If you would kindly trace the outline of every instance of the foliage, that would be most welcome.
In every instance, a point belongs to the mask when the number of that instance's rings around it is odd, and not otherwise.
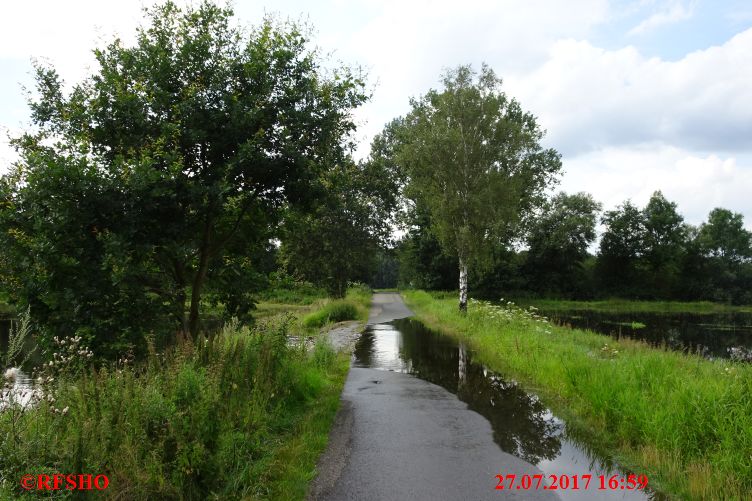
[[[568,426],[587,430],[616,456],[625,467],[647,474],[652,484],[682,498],[701,499],[743,499],[752,487],[752,465],[748,462],[752,449],[752,395],[752,366],[723,360],[709,361],[696,356],[654,349],[643,343],[624,339],[609,342],[605,350],[602,335],[556,326],[512,305],[497,307],[480,303],[465,316],[458,314],[450,299],[439,300],[422,291],[409,291],[404,294],[408,305],[428,325],[461,339],[489,368],[528,384],[557,412],[566,417]]]
[[[407,232],[401,241],[398,247],[400,262],[399,284],[403,287],[436,290],[453,290],[458,282],[458,272],[455,255],[447,255],[431,229],[431,220],[427,209],[418,201],[407,215]]]
[[[744,229],[743,215],[722,208],[716,208],[711,211],[708,217],[708,221],[701,226],[698,236],[700,246],[705,255],[719,258],[724,264],[731,265],[737,264],[752,257],[752,233]]]
[[[399,258],[396,249],[392,248],[380,249],[376,254],[375,258],[376,264],[375,269],[368,282],[371,287],[375,289],[394,289],[398,286],[399,272]]]
[[[393,171],[387,168],[387,164],[370,158],[367,162],[342,164],[326,172],[322,184],[327,187],[326,194],[317,201],[314,208],[305,212],[291,210],[286,213],[282,235],[281,260],[285,269],[290,273],[323,287],[334,297],[343,297],[350,281],[364,281],[370,278],[376,266],[376,257],[382,248],[388,244],[391,228],[392,215],[396,207],[397,181]]]
[[[303,320],[303,325],[308,328],[315,327],[321,327],[330,322],[334,323],[347,320],[353,320],[358,318],[358,311],[356,306],[350,302],[343,300],[338,300],[327,303],[322,309],[308,315]]]
[[[244,294],[260,286],[254,272],[267,249],[282,206],[303,206],[325,189],[318,182],[323,171],[343,163],[353,123],[350,112],[366,99],[361,79],[346,67],[324,72],[319,54],[308,49],[306,34],[293,24],[268,20],[248,31],[232,25],[232,11],[206,2],[182,10],[169,1],[148,11],[148,24],[138,29],[133,47],[116,40],[95,52],[98,69],[66,94],[57,73],[51,68],[37,67],[37,98],[30,103],[35,129],[14,140],[22,159],[14,174],[5,177],[0,188],[0,250],[4,285],[23,308],[30,305],[47,338],[74,328],[99,352],[121,352],[134,344],[143,349],[143,335],[150,329],[160,332],[183,330],[196,337],[200,327],[200,306],[206,291],[213,289],[230,310],[245,314],[250,306]]]
[[[545,189],[553,180],[561,165],[559,153],[552,149],[543,149],[540,144],[543,134],[533,115],[524,111],[516,100],[508,98],[501,90],[501,81],[488,66],[483,65],[478,75],[468,66],[460,66],[444,74],[442,91],[431,90],[419,99],[411,101],[412,110],[399,125],[397,159],[408,178],[406,193],[409,198],[424,203],[430,214],[432,230],[445,252],[457,255],[460,266],[460,308],[465,308],[467,267],[486,263],[491,245],[504,245],[518,234],[520,226],[529,215],[529,210],[541,201]]]
[[[604,288],[622,287],[628,291],[639,286],[638,280],[639,272],[638,267],[639,259],[643,254],[644,231],[645,232],[643,213],[631,201],[626,201],[614,210],[607,211],[602,218],[601,223],[606,226],[606,230],[601,239],[599,258],[599,270],[602,274]]]
[[[32,338],[32,325],[29,308],[20,317],[17,321],[11,322],[6,353],[2,359],[2,366],[6,368],[15,367],[23,367],[29,359],[36,348],[28,349],[28,345]]]
[[[587,193],[579,193],[571,195],[561,192],[545,203],[538,217],[531,223],[527,240],[528,248],[524,268],[531,287],[544,294],[554,291],[565,295],[573,293],[587,294],[586,281],[583,276],[582,266],[588,255],[588,248],[595,241],[597,216],[602,206]]]
[[[153,352],[143,364],[130,365],[114,364],[86,371],[78,377],[62,376],[56,382],[56,407],[67,407],[67,413],[50,412],[46,406],[25,411],[11,434],[9,413],[0,413],[0,477],[15,480],[30,471],[37,473],[79,471],[107,474],[111,483],[104,497],[136,499],[303,499],[307,482],[313,476],[316,458],[326,444],[327,434],[335,414],[348,363],[347,356],[335,356],[327,346],[319,345],[311,353],[286,343],[290,320],[249,329],[234,322],[213,338],[179,344],[164,354]],[[5,498],[22,494],[16,482],[0,485],[0,495]]]
[[[328,323],[334,323],[347,320],[366,320],[368,316],[368,308],[372,294],[370,288],[361,284],[351,284],[344,299],[326,301],[321,308],[311,313],[304,317],[302,323],[305,328],[318,328],[323,326]]]
[[[257,297],[263,301],[287,304],[311,304],[320,299],[326,298],[326,291],[313,285],[309,282],[299,280],[281,271],[277,271],[270,274],[268,288],[260,292]]]

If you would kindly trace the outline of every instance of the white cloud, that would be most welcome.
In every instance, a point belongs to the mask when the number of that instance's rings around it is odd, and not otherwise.
[[[360,155],[367,153],[368,140],[381,129],[386,122],[409,111],[408,99],[423,94],[430,88],[438,88],[442,69],[472,62],[477,68],[482,61],[490,63],[502,76],[513,70],[531,71],[545,60],[552,42],[563,37],[586,37],[594,26],[605,21],[609,3],[605,0],[585,0],[558,2],[512,0],[501,2],[483,0],[405,1],[390,0],[369,3],[373,10],[367,22],[337,40],[338,54],[349,60],[360,61],[378,83],[372,101],[358,114],[369,122],[362,130],[364,140]]]
[[[643,57],[633,46],[611,51],[598,48],[585,41],[561,40],[553,45],[547,62],[531,72],[517,74],[507,80],[507,91],[520,99],[523,105],[537,114],[549,132],[548,142],[567,154],[579,154],[609,146],[637,145],[647,142],[672,144],[697,152],[730,152],[749,151],[749,139],[752,135],[752,66],[748,57],[752,49],[752,28],[735,36],[725,44],[688,54],[682,60],[674,61]]]
[[[686,20],[692,17],[697,3],[696,0],[686,3],[680,0],[674,0],[669,2],[665,7],[641,22],[629,31],[627,35],[639,35],[655,29],[662,26],[679,22]]]
[[[722,157],[712,154],[700,156],[676,147],[656,145],[644,145],[640,147],[618,148],[608,147],[564,161],[565,174],[560,188],[566,192],[588,191],[603,203],[606,210],[612,209],[629,198],[639,206],[644,206],[654,191],[659,190],[670,200],[675,201],[688,223],[697,224],[705,221],[711,209],[721,206],[746,215],[746,225],[752,229],[752,200],[749,196],[749,190],[752,185],[752,161],[745,160],[741,165],[734,156]]]

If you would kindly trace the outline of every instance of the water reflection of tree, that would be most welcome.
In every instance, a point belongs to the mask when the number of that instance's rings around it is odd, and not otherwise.
[[[368,367],[372,365],[372,353],[373,349],[375,332],[370,327],[365,330],[358,340],[355,345],[354,352],[356,362],[356,366]]]
[[[457,344],[450,339],[432,332],[416,321],[404,320],[395,323],[403,336],[402,357],[412,363],[412,373],[424,379],[439,385],[454,393],[472,409],[487,418],[491,423],[495,442],[505,451],[535,464],[544,459],[554,459],[559,453],[561,446],[559,435],[561,430],[543,404],[535,397],[526,393],[515,384],[485,371],[481,365],[472,363],[471,357],[466,354],[464,362],[463,377],[460,378],[461,357]]]

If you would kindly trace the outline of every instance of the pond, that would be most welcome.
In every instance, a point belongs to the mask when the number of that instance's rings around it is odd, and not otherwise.
[[[354,366],[380,369],[410,374],[440,386],[453,393],[471,409],[485,417],[492,426],[494,440],[501,449],[535,465],[547,475],[577,475],[592,474],[594,479],[599,475],[629,474],[604,455],[598,453],[585,437],[574,436],[565,423],[550,411],[535,394],[525,391],[514,380],[489,370],[483,365],[474,361],[474,354],[452,338],[436,333],[414,319],[404,319],[382,324],[370,325],[356,344]],[[666,499],[661,494],[651,491],[597,491],[596,499]],[[559,497],[566,500],[595,499],[592,490],[557,490]]]
[[[645,341],[654,346],[663,346],[676,350],[701,354],[707,357],[718,358],[745,358],[752,353],[752,314],[738,312],[705,314],[689,313],[625,312],[607,312],[587,310],[543,310],[539,312],[556,323],[589,330],[617,338],[622,336]]]

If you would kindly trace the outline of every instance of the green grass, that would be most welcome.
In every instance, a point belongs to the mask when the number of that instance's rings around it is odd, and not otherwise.
[[[541,299],[526,299],[518,301],[520,305],[527,306],[531,305],[547,311],[564,310],[572,311],[579,310],[584,310],[615,313],[628,312],[675,313],[725,313],[729,312],[752,313],[752,306],[737,306],[720,303],[706,302],[650,301],[637,301],[617,299],[594,301],[553,300]]]
[[[513,377],[541,396],[548,405],[577,429],[586,431],[602,447],[606,447],[625,466],[648,475],[651,484],[685,499],[745,499],[752,490],[752,366],[726,361],[709,361],[699,357],[651,348],[644,343],[628,340],[615,341],[590,332],[556,326],[516,307],[494,307],[487,303],[472,302],[467,317],[458,313],[456,299],[437,299],[422,291],[403,292],[409,307],[429,326],[461,339],[477,352],[479,359],[493,370]]]
[[[153,353],[137,366],[109,365],[78,374],[60,373],[49,387],[57,400],[51,405],[60,410],[67,408],[65,416],[44,403],[31,410],[0,412],[0,478],[13,479],[0,487],[0,499],[10,499],[21,494],[16,480],[26,473],[85,472],[107,474],[111,483],[102,498],[142,500],[155,499],[203,500],[208,499],[303,499],[318,456],[324,450],[349,365],[349,356],[334,353],[321,340],[312,351],[287,345],[286,335],[296,322],[278,320],[249,329],[233,323],[212,339],[181,343],[164,354]]]
[[[371,290],[364,286],[357,286],[348,288],[345,298],[336,300],[327,300],[321,303],[320,308],[305,316],[302,321],[303,326],[310,329],[320,328],[327,324],[350,320],[367,320],[369,307],[371,298]]]

